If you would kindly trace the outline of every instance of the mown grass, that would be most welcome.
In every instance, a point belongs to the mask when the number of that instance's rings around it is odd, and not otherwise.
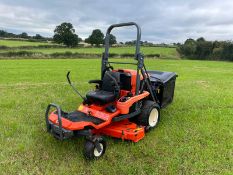
[[[21,40],[23,41],[15,40],[1,40],[0,38],[0,46],[14,47],[25,46],[34,46],[45,45],[49,45],[49,43],[43,42],[35,42],[25,41]]]
[[[158,127],[147,134],[144,139],[136,143],[107,138],[108,147],[105,156],[97,161],[88,162],[82,156],[83,139],[79,138],[61,142],[56,140],[46,132],[44,116],[45,109],[48,103],[55,102],[61,105],[63,109],[68,111],[76,109],[77,105],[81,102],[68,85],[65,78],[66,71],[71,70],[71,77],[80,90],[82,94],[94,86],[87,84],[87,80],[99,78],[100,60],[96,59],[87,60],[83,59],[69,60],[61,60],[0,60],[0,110],[0,170],[1,174],[232,174],[233,170],[233,90],[233,64],[226,62],[194,61],[178,60],[146,60],[146,65],[149,70],[175,71],[179,75],[176,86],[174,102],[161,113],[161,121]]]

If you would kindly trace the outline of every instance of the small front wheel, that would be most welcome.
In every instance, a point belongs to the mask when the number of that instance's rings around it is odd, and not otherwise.
[[[93,159],[97,159],[101,157],[105,153],[106,147],[106,141],[101,137],[99,138],[94,141],[90,140],[86,140],[84,147],[84,154],[85,158],[92,160]]]

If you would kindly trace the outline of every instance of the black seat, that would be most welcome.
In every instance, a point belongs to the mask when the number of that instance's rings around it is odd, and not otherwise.
[[[102,104],[111,102],[115,100],[116,96],[113,92],[110,92],[102,90],[95,90],[97,91],[92,91],[88,92],[86,96],[88,100],[88,101],[96,103],[98,103]]]
[[[94,103],[100,104],[104,104],[112,102],[119,96],[120,91],[116,86],[116,82],[119,86],[120,75],[119,72],[115,72],[107,71],[104,76],[101,85],[100,83],[100,88],[94,91],[91,91],[86,94],[86,97],[89,102]],[[113,80],[114,78],[115,80],[115,81]]]

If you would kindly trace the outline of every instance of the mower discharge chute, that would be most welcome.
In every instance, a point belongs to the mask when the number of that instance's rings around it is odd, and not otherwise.
[[[48,105],[46,112],[46,121],[47,131],[51,133],[54,137],[61,140],[76,136],[85,136],[86,140],[84,148],[84,154],[87,159],[95,159],[100,157],[105,153],[106,147],[106,142],[102,136],[104,135],[131,141],[137,142],[145,136],[145,132],[152,128],[156,127],[160,118],[160,109],[163,108],[172,102],[174,93],[176,74],[172,72],[147,71],[144,62],[144,58],[140,51],[140,47],[141,31],[139,26],[133,22],[112,25],[108,28],[105,39],[105,51],[102,58],[101,76],[101,80],[90,80],[89,83],[96,84],[96,89],[87,93],[85,97],[84,97],[75,89],[70,80],[68,71],[67,78],[69,83],[76,92],[83,100],[82,104],[74,111],[69,113],[65,112],[57,105],[52,103]],[[137,28],[137,34],[135,58],[136,63],[128,62],[112,62],[108,60],[109,54],[109,38],[111,30],[115,27],[134,26]],[[136,70],[126,69],[114,69],[110,64],[132,64],[136,66]],[[49,114],[51,107],[57,109]]]

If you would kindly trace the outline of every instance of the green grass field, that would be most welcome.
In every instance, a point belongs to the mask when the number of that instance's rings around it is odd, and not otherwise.
[[[1,40],[0,38],[0,46],[16,47],[23,46],[36,46],[43,45],[47,45],[50,43],[42,42],[34,42],[26,41],[10,40]]]
[[[173,71],[179,75],[176,86],[174,102],[161,112],[161,120],[158,127],[147,134],[145,138],[136,144],[111,138],[107,138],[108,147],[104,156],[100,160],[90,162],[85,160],[82,155],[83,139],[72,139],[61,142],[56,140],[46,132],[44,115],[47,104],[53,102],[60,104],[65,111],[74,110],[81,101],[68,85],[65,78],[66,71],[71,70],[71,77],[84,95],[88,89],[93,88],[86,81],[99,78],[100,59],[72,59],[58,60],[0,60],[0,67],[0,117],[0,174],[117,174],[232,174],[233,170],[233,90],[233,64],[228,62],[173,60],[159,60],[149,59],[145,61],[149,70]]]

